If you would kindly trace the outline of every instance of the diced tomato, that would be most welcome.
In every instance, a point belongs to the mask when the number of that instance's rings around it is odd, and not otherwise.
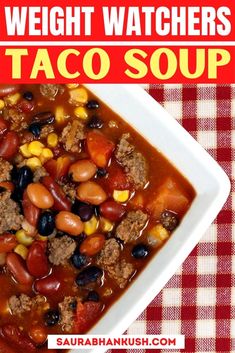
[[[52,159],[50,160],[45,163],[44,166],[45,168],[52,178],[57,179],[57,180],[63,178],[61,177],[65,177],[68,173],[69,168],[73,161],[69,156],[62,156],[57,159],[58,160]]]
[[[87,147],[89,155],[92,160],[98,167],[102,167],[102,168],[106,167],[110,159],[115,147],[114,143],[101,133],[98,131],[92,131],[87,134]]]
[[[112,165],[112,167],[109,172],[109,174],[107,180],[108,186],[110,189],[111,190],[125,190],[130,188],[130,184],[125,173],[121,167],[117,164],[116,165]]]
[[[182,216],[186,211],[189,206],[190,201],[183,191],[177,183],[176,181],[169,177],[165,181],[158,189],[156,194],[153,198],[151,202],[147,206],[147,208],[155,219],[159,219],[161,214],[165,209],[173,211]]]
[[[92,301],[88,301],[83,303],[79,302],[77,305],[77,309],[75,321],[74,329],[77,334],[84,333],[88,330],[95,321],[101,311],[102,307],[102,303]]]

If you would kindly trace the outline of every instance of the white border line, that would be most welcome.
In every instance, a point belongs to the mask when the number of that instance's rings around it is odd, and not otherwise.
[[[70,41],[72,42],[66,41],[0,41],[0,47],[3,46],[37,46],[41,47],[46,46],[63,46],[67,47],[78,46],[130,46],[158,46],[162,47],[177,46],[188,46],[186,47],[195,46],[199,46],[203,47],[210,46],[221,46],[226,47],[231,46],[235,46],[235,41]]]

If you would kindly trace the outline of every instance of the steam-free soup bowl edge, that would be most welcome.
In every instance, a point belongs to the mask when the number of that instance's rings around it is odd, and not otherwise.
[[[117,335],[122,334],[141,313],[160,291],[193,249],[215,218],[225,202],[230,192],[230,183],[228,178],[217,162],[213,159],[167,111],[139,86],[135,85],[91,84],[86,87],[108,105],[133,127],[175,165],[178,170],[189,180],[196,190],[197,195],[190,209],[177,229],[170,238],[132,284],[90,331],[89,334],[96,334]],[[96,349],[88,353],[105,352],[106,348]],[[89,352],[84,350],[71,350],[70,353]]]

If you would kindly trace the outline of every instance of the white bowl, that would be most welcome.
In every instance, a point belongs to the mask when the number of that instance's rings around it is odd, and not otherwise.
[[[119,299],[111,307],[107,312],[89,332],[89,334],[100,334],[115,335],[122,334],[154,298],[189,254],[215,218],[228,197],[230,189],[230,183],[228,177],[217,163],[190,135],[185,129],[180,126],[172,116],[146,92],[140,86],[134,85],[99,84],[95,85],[85,85],[99,98],[131,125],[160,152],[189,180],[196,190],[196,197],[179,227],[159,252],[153,258],[146,267]],[[71,350],[70,353],[81,352],[81,350]],[[105,348],[100,350],[99,352],[105,351]]]

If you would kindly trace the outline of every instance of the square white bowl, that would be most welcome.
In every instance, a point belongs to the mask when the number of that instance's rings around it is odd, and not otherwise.
[[[225,202],[230,192],[230,183],[227,176],[218,164],[190,135],[166,110],[138,85],[92,84],[87,86],[87,88],[132,126],[173,164],[190,182],[196,190],[196,197],[180,225],[167,242],[151,260],[146,267],[118,300],[111,307],[88,333],[114,335],[122,334],[154,298],[172,276],[192,250],[215,218]],[[70,353],[81,352],[81,350],[71,350]],[[106,348],[98,350],[103,353]]]

